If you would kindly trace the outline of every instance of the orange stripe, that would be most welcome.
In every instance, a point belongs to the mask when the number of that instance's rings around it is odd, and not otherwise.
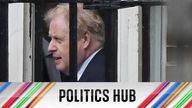
[[[55,83],[53,82],[51,83],[50,83],[37,95],[27,106],[27,108],[33,108],[38,101],[48,92]]]
[[[4,84],[2,83],[4,82],[0,82],[0,85]]]
[[[176,97],[189,83],[190,82],[187,82],[183,83],[175,93],[171,95],[171,96],[165,103],[162,107],[162,108],[166,108]]]

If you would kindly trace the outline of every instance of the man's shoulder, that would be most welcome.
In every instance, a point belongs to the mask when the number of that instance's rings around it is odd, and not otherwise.
[[[106,71],[105,66],[105,53],[104,49],[101,49],[93,58],[88,65],[79,81],[86,82],[104,82],[105,80],[105,69]]]

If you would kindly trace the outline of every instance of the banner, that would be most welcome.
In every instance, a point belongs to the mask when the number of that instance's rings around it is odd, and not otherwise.
[[[141,83],[72,83],[38,82],[12,83],[8,82],[0,82],[0,106],[3,108],[33,108],[31,107],[38,108],[44,108],[42,107],[51,108],[89,108],[110,107],[133,108],[159,108],[157,107],[166,108],[192,108],[192,83],[186,82],[165,82],[159,83],[161,82]]]

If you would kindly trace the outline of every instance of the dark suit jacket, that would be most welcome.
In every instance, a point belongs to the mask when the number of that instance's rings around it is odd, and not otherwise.
[[[106,80],[105,75],[106,71],[105,64],[105,56],[104,49],[101,49],[93,58],[88,65],[85,70],[83,74],[79,80],[79,82],[105,82]]]

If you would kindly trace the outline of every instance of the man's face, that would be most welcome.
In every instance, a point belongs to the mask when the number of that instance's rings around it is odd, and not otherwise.
[[[63,14],[61,14],[56,16],[51,20],[49,28],[49,35],[51,38],[51,42],[49,43],[48,50],[52,53],[54,60],[55,58],[56,69],[66,74],[67,75],[69,75],[69,27],[67,25],[65,18]],[[77,62],[78,66],[82,63],[85,58],[84,50],[83,45],[84,42],[83,39],[79,39],[77,43]]]
[[[51,20],[49,28],[49,35],[51,38],[51,42],[49,43],[48,50],[52,53],[54,60],[55,58],[56,69],[65,73],[65,74],[69,74],[69,28],[66,23],[64,15],[61,14],[56,16]]]

